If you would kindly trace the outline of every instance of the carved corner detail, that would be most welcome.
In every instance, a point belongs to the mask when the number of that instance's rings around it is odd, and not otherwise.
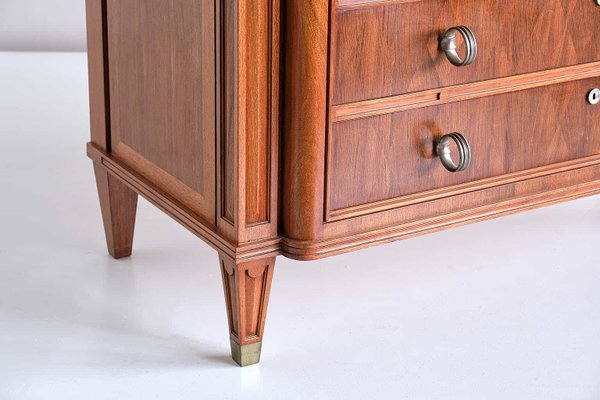
[[[262,341],[275,258],[271,258],[241,263],[237,263],[232,259],[222,256],[220,260],[230,333],[231,339],[238,344],[244,346]]]

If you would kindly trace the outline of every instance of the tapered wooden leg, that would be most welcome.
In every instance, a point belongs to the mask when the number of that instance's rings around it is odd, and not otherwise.
[[[117,179],[106,172],[104,168],[94,163],[94,169],[102,214],[108,250],[112,257],[117,259],[131,256],[135,221],[138,195]]]
[[[253,365],[260,361],[260,357],[268,302],[275,261],[275,257],[241,263],[237,263],[226,256],[220,255],[220,261],[227,309],[232,357],[241,366]]]

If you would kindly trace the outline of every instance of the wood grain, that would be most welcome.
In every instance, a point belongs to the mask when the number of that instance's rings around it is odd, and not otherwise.
[[[525,171],[521,171],[455,185],[425,191],[409,195],[356,205],[336,210],[329,210],[325,222],[333,222],[365,215],[371,215],[416,204],[420,204],[441,199],[450,198],[466,193],[475,192],[485,189],[502,186],[516,182],[560,173],[566,171],[587,167],[600,164],[600,155],[592,156],[530,169]]]
[[[225,256],[221,256],[220,260],[230,333],[231,339],[243,346],[262,341],[263,339],[269,297],[275,262],[274,257],[243,263],[237,263],[233,260]]]
[[[120,160],[103,151],[93,143],[88,143],[87,153],[94,163],[100,166],[110,174],[161,210],[219,252],[239,262],[245,262],[280,254],[280,238],[276,237],[262,240],[258,239],[244,243],[235,243],[227,238],[212,225],[201,219],[181,201],[173,197],[160,186],[149,180],[132,169]]]
[[[242,78],[246,83],[246,89],[243,93],[244,97],[240,97],[240,103],[246,106],[239,108],[246,123],[239,128],[254,131],[255,135],[247,135],[246,144],[246,223],[250,225],[269,221],[269,211],[270,167],[272,78],[271,67],[272,63],[271,22],[271,0],[262,0],[247,3],[245,24],[247,33],[242,38],[241,48],[242,52],[241,57],[255,60],[244,64],[248,67],[241,69]]]
[[[318,237],[323,217],[323,209],[322,188],[324,184],[325,136],[327,121],[327,81],[328,17],[329,8],[326,1],[318,0],[291,0],[286,3],[286,13],[287,33],[285,47],[285,91],[286,95],[284,107],[285,138],[283,152],[283,181],[282,206],[283,234],[298,238],[307,238]]]
[[[100,0],[86,0],[86,11],[88,47],[88,58],[90,105],[90,119],[91,139],[102,151],[111,151],[109,78],[107,61],[108,47],[108,42],[106,33],[107,13],[105,2]],[[127,257],[131,256],[137,206],[137,193],[110,174],[98,163],[94,163],[94,170],[107,246],[109,254],[116,259]]]
[[[279,254],[301,260],[311,260],[559,202],[600,193],[600,108],[585,103],[589,89],[600,86],[600,43],[595,38],[600,10],[592,1],[348,0],[87,0],[91,122],[91,140],[86,150],[93,161],[109,251],[115,258],[131,255],[138,193],[219,252],[232,348],[241,365],[255,361],[262,342],[275,258]],[[449,27],[461,24],[473,28],[479,44],[479,57],[471,67],[454,68],[439,49],[439,37]],[[474,158],[470,169],[456,175],[444,170],[433,151],[434,140],[459,130],[471,143]]]
[[[392,4],[411,3],[409,2],[427,1],[425,0],[333,0],[336,9],[347,9],[365,7],[371,7],[376,5],[383,6]]]
[[[410,237],[479,221],[600,193],[600,164],[575,166],[567,171],[525,179],[516,182],[457,195],[449,198],[428,202],[426,206],[415,204],[378,213],[376,219],[370,214],[323,225],[323,237],[317,239],[299,240],[289,236],[266,241],[235,245],[195,218],[194,214],[158,188],[109,155],[104,153],[92,144],[88,144],[88,154],[92,160],[130,188],[144,197],[217,250],[240,263],[272,257],[280,254],[299,260],[314,260]]]
[[[280,6],[277,0],[224,0],[221,4],[220,56],[219,60],[221,75],[221,113],[218,147],[220,167],[218,172],[220,188],[217,192],[218,217],[217,224],[219,230],[232,241],[244,242],[277,236],[278,218],[278,188],[280,109]]]
[[[331,135],[328,159],[329,210],[335,210],[473,182],[594,155],[600,154],[600,135],[591,134],[600,124],[600,109],[587,104],[587,94],[591,88],[600,87],[600,77],[584,80],[415,110],[335,124]],[[468,170],[461,173],[448,173],[434,154],[433,144],[442,135],[457,131],[465,136],[471,145],[473,160]]]
[[[429,0],[425,1],[337,10],[332,31],[332,45],[334,49],[332,63],[335,73],[333,80],[333,104],[341,104],[479,81],[597,61],[600,53],[600,42],[594,39],[594,33],[600,21],[600,8],[591,1],[558,0],[549,2],[545,0],[513,1],[446,0]],[[439,38],[449,27],[465,24],[474,31],[479,47],[477,60],[470,66],[458,68],[450,64],[439,47]]]
[[[105,2],[102,0],[86,0],[87,42],[88,66],[90,113],[90,118],[91,140],[98,146],[107,151],[110,151],[110,111],[108,80],[108,67],[106,63],[107,57],[106,22],[106,13]]]
[[[580,198],[600,194],[600,165],[590,167],[506,185],[435,201],[424,206],[421,204],[379,213],[376,218],[372,215],[327,224],[322,239],[311,241],[301,241],[285,237],[282,242],[282,253],[287,257],[305,261],[329,257],[395,241],[469,224]]]
[[[180,0],[176,2],[166,2],[158,0],[107,0],[108,61],[110,74],[112,151],[150,179],[154,179],[159,170],[164,171],[166,179],[161,179],[160,183],[167,186],[174,196],[183,191],[189,199],[187,203],[200,216],[213,224],[215,219],[215,69],[214,0]],[[139,154],[137,162],[131,158],[132,152]],[[156,167],[149,170],[150,163]],[[191,189],[186,191],[183,185]]]
[[[426,107],[445,104],[534,88],[594,77],[600,75],[600,62],[596,62],[532,73],[465,84],[395,96],[333,106],[331,116],[332,122],[337,122]]]
[[[113,258],[118,259],[131,256],[138,196],[136,192],[132,190],[118,179],[109,173],[100,165],[95,163],[94,168],[104,227],[108,251]]]

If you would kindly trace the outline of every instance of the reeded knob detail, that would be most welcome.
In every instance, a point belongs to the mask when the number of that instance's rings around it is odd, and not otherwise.
[[[453,65],[460,67],[469,65],[474,62],[477,56],[477,42],[474,34],[472,30],[465,26],[456,26],[447,30],[441,40],[441,49],[445,52],[448,59]],[[466,53],[464,59],[457,53],[457,34],[461,35],[464,41],[466,49]]]
[[[442,136],[435,144],[436,155],[438,155],[444,167],[451,172],[458,172],[466,170],[469,166],[471,162],[471,149],[469,144],[465,137],[459,133],[455,132]],[[451,146],[452,142],[454,142],[458,150],[458,162],[453,161]]]

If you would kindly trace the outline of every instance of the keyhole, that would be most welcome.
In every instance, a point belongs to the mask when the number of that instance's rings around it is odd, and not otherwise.
[[[596,88],[592,90],[591,90],[588,95],[588,102],[593,105],[600,103],[600,89]]]

